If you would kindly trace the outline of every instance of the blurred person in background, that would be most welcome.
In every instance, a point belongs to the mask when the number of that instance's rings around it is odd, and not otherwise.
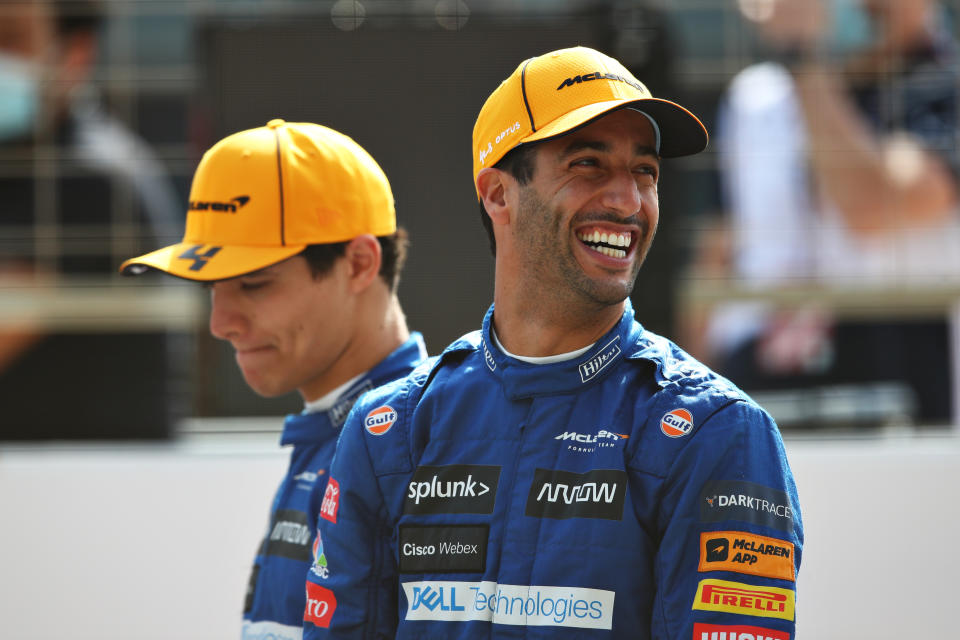
[[[214,145],[202,158],[192,182],[184,241],[125,262],[121,269],[132,276],[154,269],[188,280],[206,283],[211,293],[210,333],[230,343],[245,381],[256,393],[270,398],[297,390],[305,402],[304,412],[286,417],[280,444],[292,446],[290,465],[273,501],[268,529],[255,560],[244,604],[244,639],[299,639],[305,604],[304,577],[311,565],[315,526],[322,509],[337,511],[324,497],[325,490],[337,496],[337,484],[326,475],[343,422],[358,397],[377,386],[406,375],[427,356],[421,334],[409,332],[396,292],[408,245],[406,231],[397,228],[393,195],[387,178],[375,160],[351,138],[321,125],[272,120],[265,126],[232,134]]]
[[[6,0],[0,4],[0,279],[15,292],[62,282],[61,276],[94,282],[116,272],[115,250],[136,251],[151,244],[180,218],[173,190],[156,159],[142,141],[101,109],[92,81],[103,18],[100,3],[86,0]],[[0,325],[0,439],[162,438],[169,435],[173,411],[167,391],[168,343],[164,333],[46,332],[40,324]]]
[[[763,3],[741,3],[755,21],[762,42],[770,48],[773,59],[744,69],[733,79],[722,102],[718,125],[719,167],[729,215],[725,251],[712,251],[714,265],[727,263],[731,274],[751,287],[772,289],[811,282],[853,288],[915,287],[960,278],[960,228],[957,209],[960,148],[957,144],[957,48],[941,6],[932,0],[779,0]],[[795,388],[825,385],[893,382],[905,386],[916,405],[916,417],[925,422],[944,422],[950,418],[950,349],[946,322],[941,318],[901,320],[878,311],[874,319],[838,319],[822,307],[775,311],[770,305],[738,303],[721,306],[710,321],[703,355],[747,390]]]

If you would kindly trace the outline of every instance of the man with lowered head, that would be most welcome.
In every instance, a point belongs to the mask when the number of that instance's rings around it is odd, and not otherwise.
[[[208,149],[194,175],[184,241],[124,263],[123,272],[134,274],[154,269],[207,284],[211,295],[210,333],[230,343],[247,384],[260,395],[271,397],[297,390],[306,404],[302,413],[286,417],[280,444],[292,446],[290,466],[274,498],[268,530],[254,562],[244,610],[244,639],[300,639],[305,598],[302,578],[311,565],[315,525],[329,477],[327,472],[342,425],[352,404],[367,390],[404,375],[427,356],[421,335],[409,332],[396,290],[406,250],[406,232],[396,226],[393,195],[386,177],[374,159],[350,137],[321,125],[273,120],[264,126],[232,134]]]

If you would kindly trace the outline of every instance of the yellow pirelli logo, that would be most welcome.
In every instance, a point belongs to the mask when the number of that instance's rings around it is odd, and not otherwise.
[[[793,590],[771,587],[765,587],[721,580],[706,579],[700,580],[692,609],[732,613],[762,617],[769,617],[793,620],[795,613],[795,594]]]
[[[791,581],[795,581],[794,548],[793,543],[779,539],[738,531],[719,531],[701,533],[699,571],[729,571]]]

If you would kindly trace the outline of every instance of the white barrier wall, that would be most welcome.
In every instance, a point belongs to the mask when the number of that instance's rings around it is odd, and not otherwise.
[[[173,445],[149,448],[116,447],[84,449],[8,448],[0,452],[0,624],[3,637],[50,639],[239,639],[240,613],[252,557],[266,526],[269,502],[289,455],[276,446],[276,436],[219,437],[208,441],[187,440]],[[932,638],[958,638],[952,610],[960,562],[953,543],[960,525],[960,503],[951,489],[960,486],[960,438],[903,436],[860,440],[788,440],[787,447],[799,488],[807,539],[798,586],[798,638],[821,640]]]

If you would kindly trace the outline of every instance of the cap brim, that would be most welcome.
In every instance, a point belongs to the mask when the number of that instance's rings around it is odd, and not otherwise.
[[[139,275],[150,270],[157,270],[182,278],[195,281],[207,282],[237,277],[273,265],[297,254],[305,249],[307,245],[291,245],[280,247],[264,247],[235,245],[218,247],[193,243],[178,243],[124,262],[119,269],[123,275]]]
[[[696,116],[678,104],[658,98],[616,100],[589,104],[569,112],[547,124],[522,140],[523,143],[543,140],[567,134],[614,110],[625,107],[634,107],[647,113],[656,121],[661,133],[660,157],[677,157],[699,153],[707,147],[709,137],[706,128]]]

